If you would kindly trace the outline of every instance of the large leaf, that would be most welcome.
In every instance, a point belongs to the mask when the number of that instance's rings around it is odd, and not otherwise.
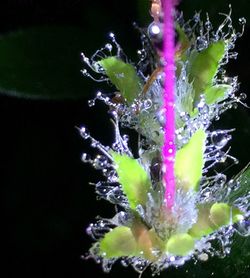
[[[204,165],[204,161],[203,157],[205,146],[206,135],[204,131],[200,129],[200,130],[196,131],[190,139],[188,143],[181,148],[181,149],[177,151],[176,155],[175,164],[175,174],[177,178],[178,185],[183,188],[187,189],[191,189],[197,190],[200,180],[202,176],[202,169]]]
[[[120,155],[112,151],[112,156],[114,160],[116,166],[116,170],[118,174],[119,180],[123,190],[127,197],[131,208],[135,209],[139,204],[144,205],[147,199],[147,194],[150,189],[150,181],[147,174],[137,160],[129,157],[125,155]]]
[[[106,74],[112,82],[120,92],[125,99],[130,103],[137,97],[141,89],[140,79],[137,75],[135,68],[130,64],[124,62],[120,59],[116,57],[112,56],[112,57],[105,58],[100,61],[99,60],[100,65],[104,68]]]
[[[86,97],[86,79],[83,78],[80,72],[82,65],[80,54],[86,44],[86,39],[83,32],[80,28],[65,26],[61,27],[51,26],[44,26],[42,27],[37,27],[9,34],[0,38],[0,92],[10,95],[29,98],[51,98],[49,99],[65,98]]]
[[[195,102],[199,100],[201,94],[204,94],[205,90],[212,86],[212,82],[218,70],[219,64],[224,55],[225,49],[225,45],[224,41],[219,41],[212,43],[205,49],[200,52],[194,50],[191,54],[188,67],[189,81],[193,83],[193,87],[195,91]]]
[[[104,238],[100,241],[100,254],[104,257],[108,258],[112,258],[126,256],[135,256],[137,253],[137,244],[133,234],[130,228],[125,226],[121,226],[115,228],[109,232],[105,234]]]

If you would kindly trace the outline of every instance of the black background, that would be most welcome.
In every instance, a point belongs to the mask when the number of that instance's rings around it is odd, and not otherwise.
[[[93,187],[88,185],[88,181],[98,181],[102,176],[80,161],[81,152],[91,152],[87,143],[81,139],[75,127],[84,124],[88,126],[93,136],[105,144],[112,143],[113,131],[104,106],[100,104],[90,109],[87,105],[87,97],[77,100],[51,101],[36,101],[0,95],[0,133],[1,138],[0,153],[0,173],[1,203],[3,215],[1,219],[1,229],[4,234],[1,238],[1,250],[3,266],[0,270],[0,276],[10,278],[19,276],[30,277],[86,277],[90,275],[97,277],[108,277],[92,260],[85,261],[80,258],[88,249],[92,242],[85,232],[86,227],[98,214],[109,218],[114,212],[112,206],[102,201],[96,201]],[[86,53],[90,54],[105,43],[109,30],[117,33],[120,42],[128,54],[133,56],[138,43],[137,34],[133,29],[132,22],[141,19],[135,1],[96,1],[67,0],[59,1],[12,0],[14,1],[0,1],[0,32],[3,34],[28,27],[47,24],[56,25],[66,24],[80,26],[86,39]],[[232,142],[232,153],[240,159],[240,165],[234,168],[235,172],[244,167],[248,160],[249,149],[249,111],[241,108],[228,114],[218,125],[226,125],[226,127],[237,127],[237,133]],[[242,92],[248,93],[250,87],[249,42],[250,34],[248,24],[244,37],[239,40],[237,48],[239,59],[230,63],[228,70],[231,75],[239,75]],[[227,2],[219,1],[217,6],[214,1],[184,1],[180,7],[188,14],[203,7],[211,12],[211,19],[218,20],[218,11],[229,11]],[[167,275],[171,277],[210,277],[217,270],[205,265],[199,268],[192,275],[188,272],[171,270],[161,276]],[[244,16],[250,21],[249,5],[247,1],[233,1],[234,16]],[[109,277],[126,276],[137,277],[137,274],[128,269],[115,266]],[[102,86],[86,80],[86,91],[82,94],[93,95]],[[236,274],[229,273],[227,277],[236,277]],[[249,277],[245,274],[238,277]],[[79,67],[79,78],[85,78],[80,75]],[[206,270],[202,275],[202,268]]]

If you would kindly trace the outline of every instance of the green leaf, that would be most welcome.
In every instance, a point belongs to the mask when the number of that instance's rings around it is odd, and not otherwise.
[[[227,204],[225,203],[216,203],[214,204],[213,204],[210,210],[210,215],[209,217],[213,224],[219,227],[226,225],[229,225],[231,221],[234,223],[238,221],[243,219],[243,215],[238,208],[234,207],[233,208]]]
[[[198,207],[198,217],[196,222],[189,231],[188,233],[193,237],[198,239],[204,236],[208,235],[214,231],[213,225],[209,217],[211,205],[203,205]]]
[[[189,61],[188,71],[189,77],[189,82],[193,83],[193,87],[195,92],[195,96],[194,100],[195,102],[199,100],[201,94],[204,94],[205,90],[212,86],[212,82],[218,70],[219,64],[224,55],[225,51],[225,45],[224,41],[219,41],[212,43],[205,49],[200,52],[194,51],[191,54]]]
[[[115,228],[109,232],[105,234],[104,238],[100,240],[100,255],[106,258],[115,258],[125,256],[135,256],[137,253],[137,244],[130,227],[120,226]]]
[[[80,56],[81,51],[86,47],[86,39],[82,29],[68,26],[43,26],[28,29],[2,36],[0,40],[0,92],[9,95],[28,98],[39,99],[54,99],[81,98],[85,97],[88,92],[86,78],[84,78],[80,72],[83,66]]]
[[[166,249],[168,253],[179,256],[185,256],[193,250],[194,246],[195,243],[193,238],[188,234],[184,233],[180,234],[178,234],[171,236],[166,245]]]
[[[137,160],[129,157],[125,155],[120,155],[112,151],[112,156],[114,160],[120,183],[124,192],[128,199],[131,209],[135,209],[138,204],[144,205],[147,200],[147,194],[150,189],[150,181],[146,172],[142,167]]]
[[[203,130],[199,129],[193,135],[190,139],[188,143],[181,148],[181,149],[177,151],[175,161],[175,174],[177,178],[178,185],[183,188],[187,190],[191,189],[197,190],[200,180],[202,176],[202,169],[204,165],[204,161],[203,156],[205,148],[206,135]]]
[[[140,79],[137,75],[135,68],[130,64],[128,64],[124,62],[120,59],[116,57],[112,56],[107,58],[102,59],[99,63],[104,69],[106,74],[112,82],[120,92],[125,99],[130,103],[137,97],[141,89]]]
[[[236,199],[245,195],[249,192],[250,182],[250,164],[249,164],[233,179],[236,180],[238,183],[239,181],[240,187],[239,186],[237,190],[232,190],[230,195],[229,198],[230,203],[231,203],[236,200]]]
[[[206,90],[204,95],[205,99],[205,102],[210,105],[211,104],[217,103],[227,98],[228,94],[232,89],[232,86],[225,84],[219,84],[221,85],[216,85],[211,87]]]
[[[216,203],[212,204],[199,205],[198,209],[198,217],[196,222],[188,232],[192,237],[196,238],[200,238],[210,234],[218,229],[223,226],[228,225],[232,222],[233,224],[243,219],[243,213],[237,208],[229,205],[225,203]]]
[[[185,51],[188,49],[190,45],[190,41],[188,37],[181,26],[177,23],[176,24],[175,29],[176,27],[176,31],[178,34],[178,42],[177,46],[176,58],[181,58],[182,60],[186,60],[187,56],[186,58]]]

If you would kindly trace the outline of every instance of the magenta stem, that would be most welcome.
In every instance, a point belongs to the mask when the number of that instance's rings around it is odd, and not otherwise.
[[[164,142],[162,150],[163,164],[163,182],[165,186],[165,197],[166,205],[168,209],[172,209],[174,204],[175,196],[175,184],[174,163],[176,150],[175,143],[175,113],[174,109],[175,97],[175,43],[174,12],[175,0],[162,0],[164,16],[164,24],[163,43],[164,71],[165,77],[164,82],[163,103],[163,107],[165,115],[164,138]]]

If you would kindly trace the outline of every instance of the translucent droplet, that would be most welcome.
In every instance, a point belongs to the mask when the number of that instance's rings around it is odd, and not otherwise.
[[[90,134],[87,128],[85,127],[81,127],[80,130],[80,134],[82,138],[86,140],[87,139],[90,137]]]
[[[151,108],[152,104],[152,101],[149,99],[145,100],[143,103],[143,107],[144,109],[148,109]]]
[[[247,96],[245,93],[241,93],[239,97],[240,97],[240,100],[244,100],[248,97]]]
[[[106,49],[111,52],[113,47],[110,43],[107,43],[105,46]]]
[[[242,18],[239,18],[239,22],[241,25],[245,25],[246,24],[246,20],[243,16]]]
[[[228,141],[232,139],[231,138],[232,136],[226,133],[222,132],[216,132],[216,131],[211,134],[211,139],[212,143],[216,146],[215,147],[219,148],[223,148],[228,142]]]
[[[106,157],[102,155],[98,155],[94,160],[93,165],[96,169],[102,169],[106,167],[108,163],[108,159]]]
[[[89,100],[88,101],[88,105],[89,107],[93,107],[95,104],[95,100],[93,99]]]
[[[165,125],[165,109],[161,109],[156,113],[156,117],[158,121],[162,127]]]
[[[215,179],[215,183],[219,185],[224,185],[226,183],[227,179],[226,175],[222,174],[218,174]]]
[[[236,230],[240,235],[245,236],[249,236],[250,234],[250,220],[248,219],[244,219],[244,220],[237,222],[234,226]]]
[[[91,160],[89,155],[87,153],[83,153],[81,157],[81,160],[84,162],[89,162]]]
[[[185,112],[181,112],[180,114],[180,118],[185,122],[189,120],[190,119],[190,115],[189,114]]]

